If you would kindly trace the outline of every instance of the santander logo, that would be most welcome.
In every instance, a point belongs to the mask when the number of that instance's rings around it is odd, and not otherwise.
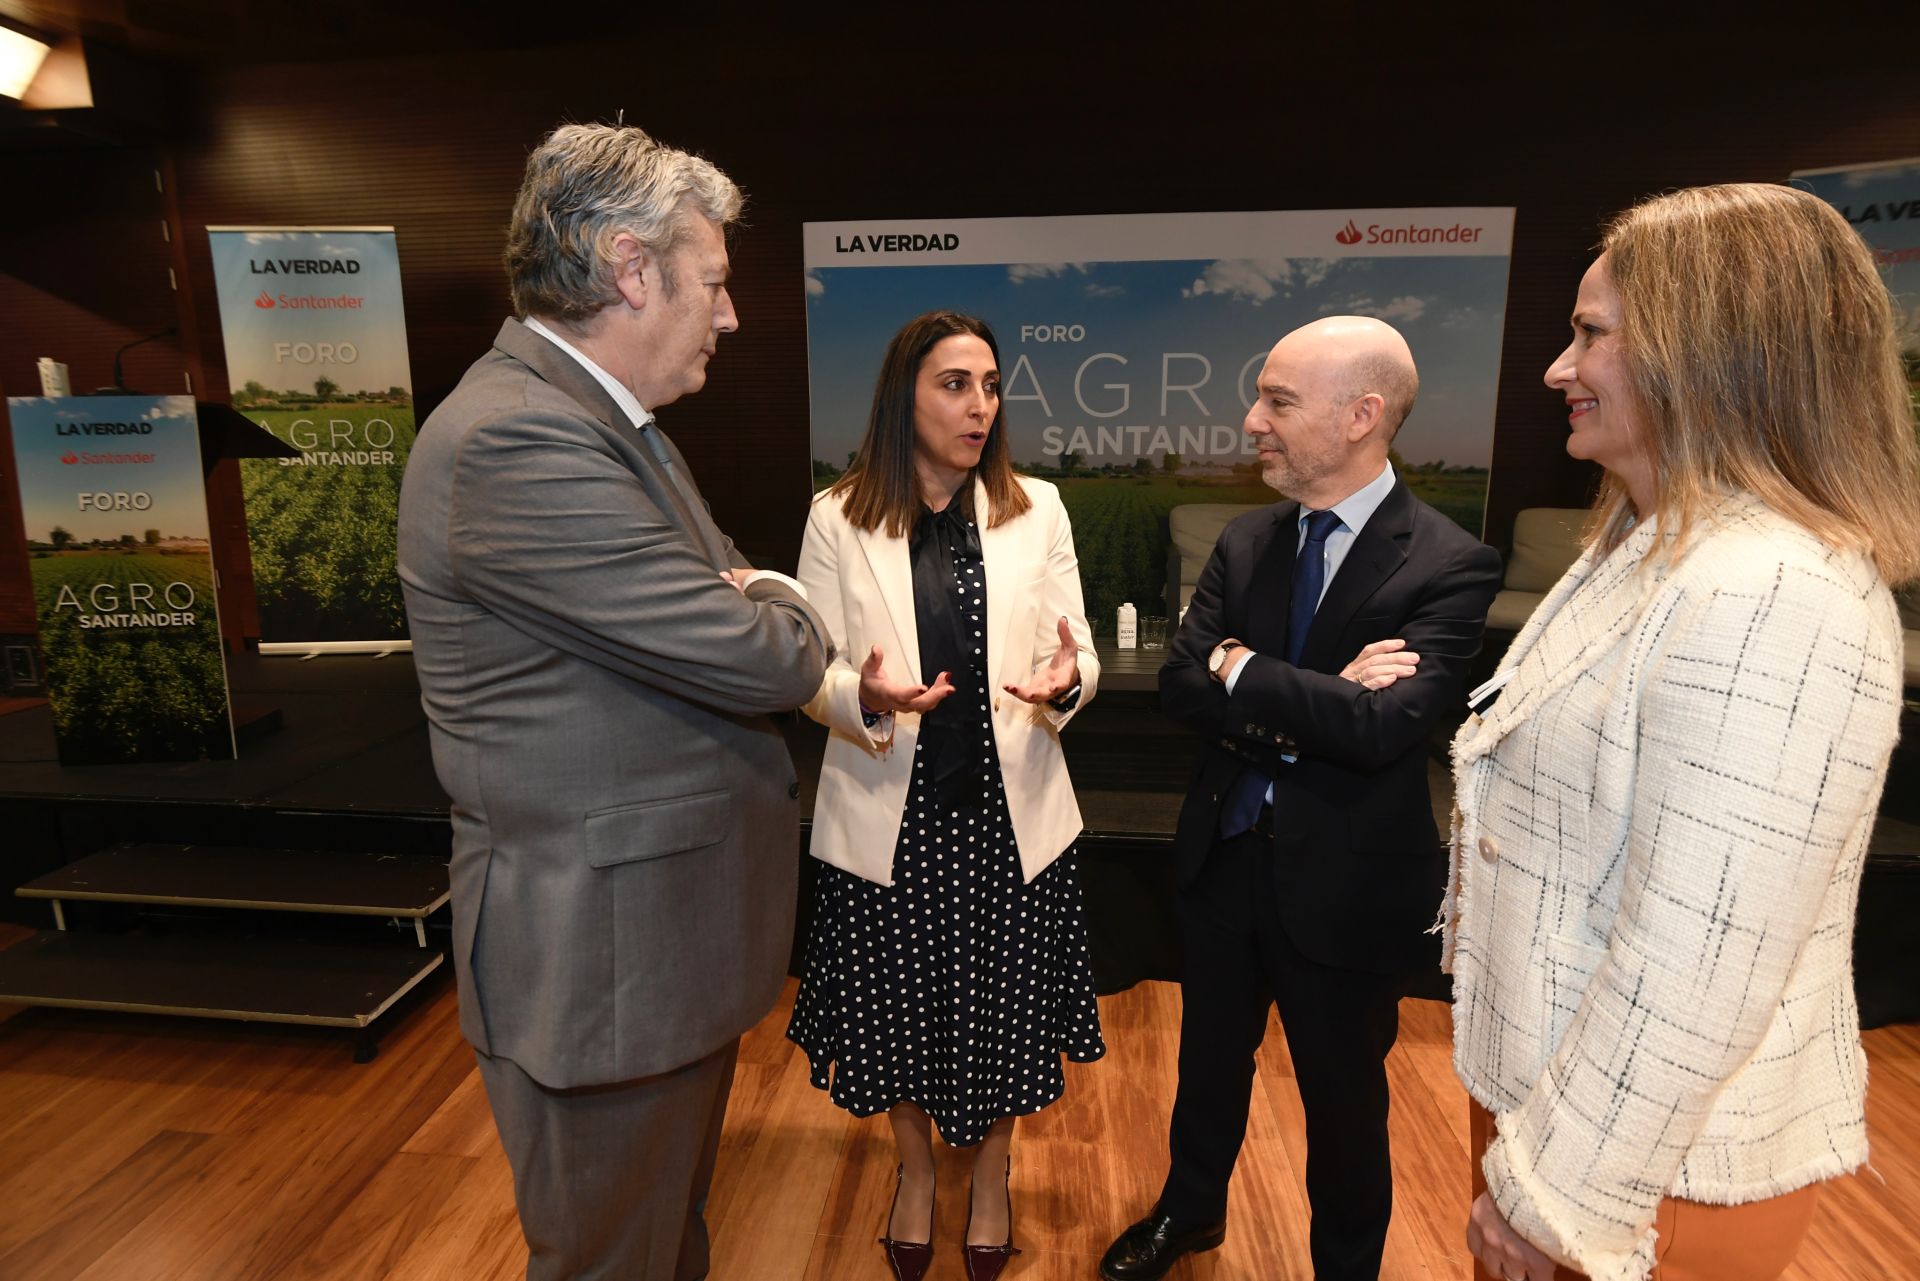
[[[1363,230],[1349,217],[1344,228],[1335,233],[1335,239],[1345,247],[1364,242],[1369,245],[1478,244],[1486,228],[1457,223],[1449,225],[1387,225],[1373,222]]]
[[[263,290],[260,294],[254,301],[255,306],[262,309],[271,309],[275,307],[276,303],[270,294]]]
[[[60,460],[63,464],[70,465],[77,464],[79,460],[77,455],[70,450],[63,453]]]

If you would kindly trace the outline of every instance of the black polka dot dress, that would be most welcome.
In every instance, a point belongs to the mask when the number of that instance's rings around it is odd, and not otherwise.
[[[946,702],[978,736],[972,744],[977,767],[937,788],[918,749],[894,856],[891,888],[822,864],[805,970],[787,1035],[810,1057],[812,1083],[858,1117],[911,1101],[929,1113],[948,1144],[972,1146],[999,1118],[1036,1113],[1063,1093],[1061,1056],[1088,1062],[1104,1055],[1074,853],[1069,848],[1029,884],[1024,882],[990,724],[990,691],[983,669],[953,672],[956,689]],[[985,575],[977,552],[953,556],[953,586],[961,620],[985,632]]]

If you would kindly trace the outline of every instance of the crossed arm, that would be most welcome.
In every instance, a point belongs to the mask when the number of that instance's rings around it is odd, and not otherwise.
[[[1275,738],[1286,738],[1291,749],[1362,770],[1383,767],[1422,740],[1460,693],[1468,663],[1479,648],[1487,608],[1498,586],[1499,560],[1492,548],[1474,543],[1425,582],[1402,621],[1390,628],[1400,645],[1387,641],[1366,645],[1339,675],[1299,668],[1272,654],[1252,653],[1239,660],[1231,693],[1207,671],[1212,649],[1230,635],[1224,592],[1229,570],[1222,547],[1217,545],[1200,579],[1160,681],[1163,708],[1203,735],[1240,737],[1259,749],[1276,750]],[[1248,726],[1269,727],[1278,732],[1265,737],[1248,734]]]
[[[564,652],[730,714],[760,714],[801,706],[813,693],[832,651],[831,633],[797,594],[771,579],[737,588],[717,572],[675,516],[663,510],[622,460],[582,438],[576,424],[553,412],[519,408],[471,429],[454,462],[447,553],[454,573],[475,601],[519,630]],[[735,570],[747,568],[729,545]]]

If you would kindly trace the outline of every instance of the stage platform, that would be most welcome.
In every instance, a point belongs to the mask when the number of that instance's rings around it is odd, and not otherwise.
[[[250,655],[228,660],[235,706],[280,710],[283,727],[244,747],[238,760],[145,765],[62,767],[56,759],[51,716],[46,704],[17,699],[10,714],[0,707],[0,798],[63,803],[220,806],[417,820],[445,819],[449,803],[434,776],[411,655],[328,655],[310,659]],[[1119,839],[1168,838],[1199,740],[1158,717],[1154,678],[1165,651],[1133,651],[1111,655],[1100,695],[1067,731],[1065,742],[1090,834]],[[826,731],[801,716],[777,717],[787,735],[802,784],[803,813],[810,815]]]
[[[52,924],[45,904],[11,897],[11,889],[105,846],[128,841],[445,855],[450,847],[448,800],[435,778],[411,655],[326,655],[311,659],[249,655],[228,661],[235,705],[279,709],[282,727],[244,746],[238,760],[141,765],[62,767],[56,757],[50,710],[42,703],[0,712],[0,841],[0,917],[45,928]],[[1163,650],[1107,655],[1108,678],[1096,699],[1063,736],[1088,830],[1079,847],[1103,991],[1176,973],[1162,869],[1199,739],[1158,715],[1155,678]],[[779,716],[801,785],[804,848],[827,732],[801,715]],[[800,857],[804,908],[813,863]]]
[[[238,761],[62,768],[56,760],[50,713],[43,703],[0,710],[0,917],[44,928],[52,924],[45,904],[12,897],[13,888],[111,844],[137,842],[439,854],[450,850],[449,802],[435,779],[411,655],[231,658],[230,677],[236,705],[279,709],[283,725],[245,748]],[[1112,992],[1142,979],[1178,977],[1178,959],[1166,906],[1172,888],[1164,873],[1178,811],[1201,739],[1160,715],[1154,678],[1165,651],[1104,653],[1100,695],[1062,736],[1087,831],[1078,846],[1100,988]],[[1860,957],[1864,1005],[1899,1018],[1920,1018],[1920,791],[1913,766],[1920,750],[1908,745],[1896,758],[1863,895]],[[826,731],[795,713],[777,719],[787,737],[801,786],[803,825],[811,816]],[[1452,795],[1443,761],[1445,736],[1437,736],[1429,767],[1435,818],[1444,833]],[[814,870],[798,846],[804,905]],[[1887,992],[1867,998],[1884,975]]]

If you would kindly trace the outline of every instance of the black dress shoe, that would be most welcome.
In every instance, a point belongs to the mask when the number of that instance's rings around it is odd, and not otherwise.
[[[1167,1273],[1178,1259],[1189,1252],[1203,1252],[1221,1246],[1225,1236],[1225,1220],[1202,1224],[1182,1223],[1163,1213],[1156,1207],[1148,1217],[1130,1226],[1107,1250],[1100,1262],[1100,1276],[1107,1281],[1157,1281]]]

